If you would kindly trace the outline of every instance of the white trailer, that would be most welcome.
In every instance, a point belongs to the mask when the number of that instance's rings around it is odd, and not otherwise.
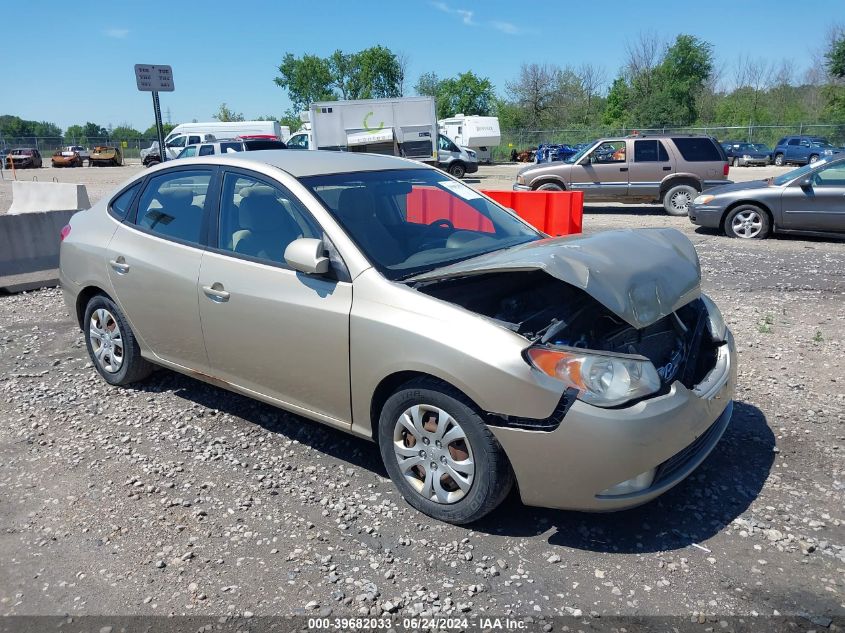
[[[439,121],[439,128],[441,132],[455,141],[458,145],[468,147],[475,151],[480,162],[490,162],[492,157],[492,148],[501,144],[501,136],[498,117],[457,114],[456,115]]]
[[[310,149],[329,149],[397,155],[425,162],[436,162],[438,134],[434,99],[430,97],[396,98],[311,103],[309,114],[311,137],[309,145]]]

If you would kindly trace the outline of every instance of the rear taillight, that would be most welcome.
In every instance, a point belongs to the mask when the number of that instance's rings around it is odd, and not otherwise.
[[[70,234],[71,230],[71,226],[68,224],[61,229],[60,234],[61,240],[59,241],[64,241],[65,238]]]
[[[724,176],[728,176],[729,174],[729,164],[726,162],[723,167],[723,174]]]

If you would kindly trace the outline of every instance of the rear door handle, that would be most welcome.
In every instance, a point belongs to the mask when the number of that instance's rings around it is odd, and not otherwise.
[[[231,294],[223,289],[223,285],[218,282],[216,282],[210,286],[202,286],[203,291],[211,300],[219,303],[228,301]]]
[[[620,167],[620,172],[627,172],[628,170],[628,168],[626,167]]]
[[[117,258],[109,261],[110,266],[119,274],[125,274],[129,272],[130,266],[126,263],[122,255]]]
[[[661,169],[663,169],[663,171],[671,171],[671,167],[669,166],[665,166]]]

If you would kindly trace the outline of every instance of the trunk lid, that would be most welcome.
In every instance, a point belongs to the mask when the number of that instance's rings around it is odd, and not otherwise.
[[[612,312],[632,326],[639,329],[652,324],[700,296],[700,263],[693,244],[676,229],[626,229],[603,232],[588,236],[575,236],[545,239],[490,253],[415,276],[408,280],[413,283],[428,282],[452,278],[498,272],[541,270],[558,279],[583,290]]]

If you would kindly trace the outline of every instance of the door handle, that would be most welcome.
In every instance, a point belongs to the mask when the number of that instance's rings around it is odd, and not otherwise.
[[[621,167],[619,168],[620,172],[627,172],[628,170],[628,168],[626,167]]]
[[[231,294],[223,289],[223,285],[216,281],[212,286],[202,286],[203,291],[211,300],[219,303],[228,301]]]
[[[669,166],[665,166],[661,169],[663,169],[663,171],[671,171],[671,167]]]
[[[129,272],[130,266],[126,263],[123,256],[120,256],[115,259],[109,261],[110,266],[119,274],[125,274]]]

